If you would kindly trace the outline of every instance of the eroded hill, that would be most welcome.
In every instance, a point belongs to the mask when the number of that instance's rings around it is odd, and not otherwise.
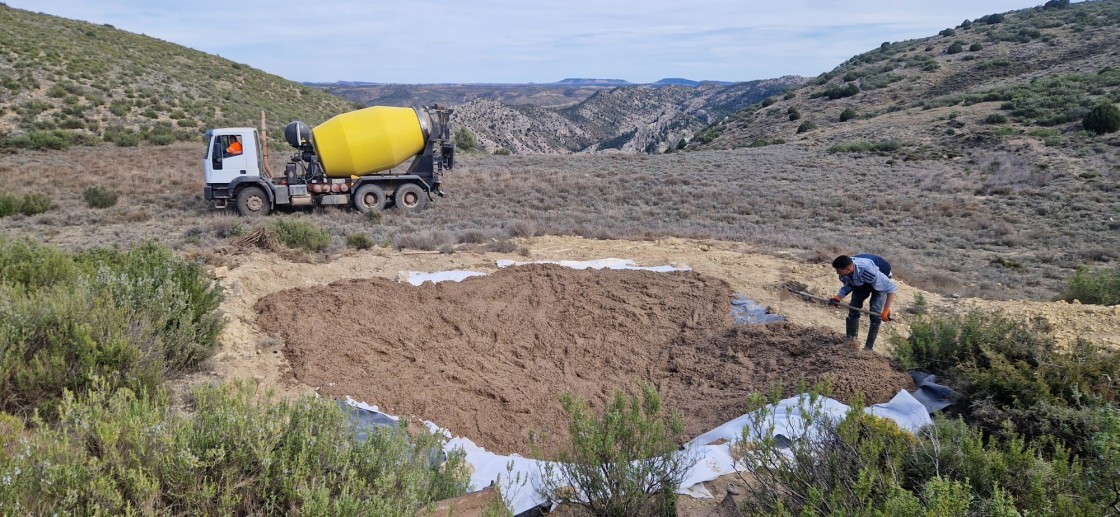
[[[122,31],[115,28],[16,9],[0,4],[0,147],[63,148],[72,144],[110,142],[129,147],[144,142],[160,145],[179,140],[196,139],[209,127],[257,125],[261,109],[267,111],[272,129],[281,129],[289,120],[300,119],[316,124],[335,114],[353,109],[351,102],[229,60],[142,35]],[[275,138],[283,133],[272,131]]]

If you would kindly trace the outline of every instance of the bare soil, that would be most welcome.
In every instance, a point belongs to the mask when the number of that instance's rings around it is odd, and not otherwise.
[[[834,397],[848,402],[859,392],[870,402],[884,402],[912,383],[907,375],[892,368],[886,357],[850,348],[834,330],[782,323],[759,326],[735,326],[730,314],[731,286],[725,281],[694,272],[658,273],[644,271],[576,270],[554,265],[530,265],[499,270],[485,277],[416,287],[381,278],[338,281],[324,287],[290,289],[266,296],[256,304],[262,329],[285,340],[284,352],[298,381],[320,387],[320,394],[350,397],[377,405],[386,412],[428,419],[495,452],[530,454],[530,433],[549,430],[554,443],[566,440],[566,419],[557,396],[567,391],[598,409],[608,404],[616,390],[632,391],[639,382],[651,382],[683,417],[687,439],[744,413],[747,394],[779,387],[791,395],[800,379],[812,384],[828,379],[835,388]]]
[[[179,391],[194,383],[251,378],[284,398],[324,392],[340,380],[332,379],[321,383],[297,376],[284,351],[292,344],[263,330],[255,305],[271,294],[294,288],[308,288],[307,292],[322,292],[332,282],[360,279],[379,279],[392,283],[402,271],[437,271],[459,269],[496,274],[495,260],[582,260],[614,257],[634,259],[639,265],[687,265],[704,277],[705,289],[715,284],[709,278],[726,281],[734,292],[742,293],[784,317],[799,328],[837,335],[843,332],[845,311],[791,296],[782,286],[794,281],[807,285],[811,293],[829,295],[839,287],[825,257],[807,263],[800,253],[733,242],[671,238],[639,241],[591,239],[575,237],[539,237],[516,240],[520,252],[419,253],[378,248],[366,251],[334,253],[325,261],[312,264],[298,258],[234,248],[215,249],[223,266],[211,268],[227,294],[222,306],[228,320],[211,370],[183,379]],[[883,324],[875,353],[889,355],[893,340],[906,336],[918,295],[926,299],[928,311],[994,309],[1025,320],[1048,322],[1058,343],[1067,344],[1082,338],[1113,348],[1120,347],[1120,308],[1053,302],[1004,301],[949,297],[922,290],[901,279],[892,322]],[[340,341],[354,342],[359,337],[383,332],[392,313],[411,310],[417,320],[440,315],[404,299],[379,299],[364,305],[340,299],[338,307],[302,304],[317,313],[344,312],[357,321],[365,321],[356,334],[334,333],[327,327],[313,322],[320,333],[330,333]],[[680,515],[708,515],[725,492],[727,483],[742,484],[739,476],[727,476],[705,484],[716,500],[680,499]],[[754,369],[786,384],[799,376],[803,363],[832,359],[827,353],[794,363],[791,358],[770,370]],[[729,358],[747,347],[720,349],[721,343],[735,343],[735,333],[727,329],[721,337],[717,332],[707,344],[712,353]],[[707,397],[719,388],[690,387],[691,392],[677,391],[668,394],[673,404],[695,392]],[[733,405],[742,399],[732,390],[722,396]],[[413,381],[418,392],[433,393],[434,389]],[[846,390],[844,378],[833,378],[838,391]],[[729,372],[736,371],[732,360],[718,365]],[[637,379],[623,379],[622,387],[634,386]],[[548,398],[546,407],[557,408],[556,398]],[[739,329],[747,334],[771,327]],[[718,411],[720,398],[707,399]],[[554,396],[565,388],[556,382]],[[713,386],[723,381],[713,373]],[[560,512],[575,512],[577,508],[565,507]],[[631,293],[623,293],[631,299],[642,300]],[[672,342],[668,347],[680,350],[680,346]],[[704,356],[704,351],[698,348],[694,354]],[[455,408],[467,406],[456,401]],[[395,379],[405,378],[394,372]]]

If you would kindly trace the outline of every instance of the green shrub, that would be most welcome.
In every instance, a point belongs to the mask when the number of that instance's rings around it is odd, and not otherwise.
[[[849,107],[842,111],[839,117],[839,122],[845,122],[849,120],[853,119],[857,117],[857,112],[853,108]]]
[[[969,46],[969,51],[971,52],[975,52],[979,51],[983,49],[983,45],[979,43],[974,43]]]
[[[732,456],[752,475],[742,481],[750,494],[745,503],[752,514],[779,515],[887,515],[898,516],[967,515],[1099,515],[1102,508],[1115,508],[1114,483],[1119,481],[1116,424],[1109,425],[1095,443],[1092,457],[1078,458],[1060,445],[1030,443],[1015,435],[1007,438],[991,437],[961,420],[938,417],[914,436],[891,422],[868,414],[857,403],[839,420],[824,411],[821,397],[811,391],[791,410],[805,427],[783,441],[774,436],[773,409],[761,408],[744,430],[741,441],[731,447]],[[778,399],[751,396],[752,407]]]
[[[1115,267],[1111,270],[1105,268],[1094,270],[1082,265],[1070,279],[1064,299],[1068,301],[1078,300],[1083,303],[1103,305],[1115,305],[1120,304],[1120,266]]]
[[[94,208],[107,208],[113,206],[117,203],[118,196],[115,192],[99,187],[91,187],[83,190],[83,197],[89,207]]]
[[[896,151],[901,148],[901,144],[897,141],[887,141],[875,143],[866,142],[858,142],[843,144],[838,144],[830,147],[827,152],[831,154],[842,153],[857,153],[868,152],[884,154]]]
[[[826,97],[832,100],[854,96],[860,92],[860,88],[854,83],[849,83],[844,86],[831,85],[823,91],[815,93],[810,96],[812,98]]]
[[[767,97],[767,98],[762,101],[761,100],[760,106],[763,107],[767,107],[773,105],[776,101],[774,97]]]
[[[507,156],[512,154],[511,150],[505,147],[500,147],[493,152],[494,155],[503,156]]]
[[[66,131],[56,130],[40,130],[29,132],[25,134],[8,139],[4,146],[10,147],[37,150],[63,150],[69,148],[73,143],[72,133]]]
[[[916,496],[903,488],[903,459],[914,438],[892,422],[866,413],[855,403],[842,419],[835,420],[824,410],[822,397],[815,389],[802,397],[795,410],[803,425],[803,434],[788,437],[792,442],[786,449],[774,432],[775,411],[766,403],[776,403],[779,397],[775,395],[765,398],[757,394],[750,396],[749,405],[758,409],[743,431],[740,442],[731,448],[736,463],[745,466],[751,478],[742,477],[749,494],[745,502],[750,515],[920,515],[915,510],[923,506]],[[889,509],[886,513],[869,511]]]
[[[72,256],[30,241],[0,241],[0,291],[7,303],[0,317],[0,409],[15,413],[37,408],[47,412],[65,389],[82,393],[98,378],[112,386],[127,386],[137,389],[154,389],[164,374],[192,370],[213,353],[222,324],[217,310],[221,300],[221,289],[210,281],[198,265],[184,263],[163,246],[148,242],[129,251],[95,249]]]
[[[1082,123],[1086,130],[1099,134],[1111,133],[1120,130],[1120,109],[1115,104],[1107,103],[1101,103],[1089,110],[1082,119]]]
[[[1008,120],[1006,116],[1002,114],[998,113],[993,113],[986,116],[983,120],[984,123],[991,124],[1002,124],[1007,122]]]
[[[374,242],[371,236],[365,233],[352,233],[347,238],[347,246],[359,250],[367,250],[373,247]]]
[[[939,32],[939,35],[945,37],[950,37],[955,35],[956,34],[955,30],[951,28],[947,28]]]
[[[458,128],[453,136],[453,141],[456,148],[462,151],[467,152],[477,149],[477,141],[474,135],[465,127]]]
[[[677,451],[683,428],[679,415],[663,407],[661,397],[652,386],[643,385],[641,396],[626,396],[616,391],[614,398],[601,416],[593,415],[585,403],[566,393],[560,399],[569,420],[570,443],[560,452],[559,463],[546,463],[542,466],[540,493],[554,499],[562,488],[570,484],[586,499],[592,512],[597,515],[640,516],[675,515],[675,491],[698,458],[690,451]]]
[[[1067,350],[1058,350],[1042,323],[1014,320],[997,313],[972,311],[964,314],[941,314],[920,318],[911,324],[911,336],[896,344],[895,354],[903,367],[918,369],[936,374],[960,393],[961,398],[952,408],[970,424],[979,426],[987,432],[1009,437],[1013,435],[1032,441],[1045,437],[1075,452],[1085,452],[1089,438],[1103,426],[1098,409],[1117,397],[1118,387],[1101,383],[1101,379],[1120,378],[1120,356],[1085,342],[1077,342]]]
[[[29,216],[43,213],[50,209],[53,205],[51,198],[45,194],[34,192],[25,195],[20,204],[20,212]]]
[[[787,110],[787,114],[790,121],[794,121],[801,118],[801,114],[799,110],[795,107],[790,106]]]
[[[468,486],[462,452],[451,453],[443,462],[439,437],[425,432],[410,439],[404,428],[372,430],[360,437],[350,415],[333,402],[306,397],[290,402],[275,402],[251,385],[196,389],[193,395],[193,415],[187,416],[170,408],[166,397],[158,390],[145,393],[101,387],[79,395],[68,394],[60,405],[58,426],[25,429],[19,420],[0,416],[0,442],[21,444],[18,448],[0,450],[0,470],[6,473],[4,488],[0,488],[0,507],[21,514],[108,515],[154,514],[159,515],[415,515],[429,502],[463,494]]]
[[[699,132],[693,137],[692,141],[702,144],[710,143],[720,136],[724,127],[713,123],[713,125],[708,126]]]
[[[799,125],[796,132],[799,134],[803,133],[817,129],[817,125],[811,121],[806,121]]]
[[[317,252],[325,250],[330,244],[330,236],[328,231],[310,222],[294,219],[282,218],[274,221],[270,225],[278,240],[288,247],[301,249],[311,252]]]
[[[19,212],[19,209],[22,202],[21,198],[8,193],[0,193],[0,218],[10,216]]]
[[[956,54],[961,52],[964,50],[962,44],[959,42],[954,42],[948,47],[947,52],[949,54]]]

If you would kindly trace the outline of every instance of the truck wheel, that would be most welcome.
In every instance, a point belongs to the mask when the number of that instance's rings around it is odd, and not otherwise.
[[[269,201],[262,189],[258,187],[247,187],[239,192],[237,196],[237,207],[238,211],[241,216],[263,216],[269,214],[271,207]]]
[[[362,213],[366,213],[372,210],[376,211],[380,211],[384,209],[386,202],[386,196],[384,191],[379,185],[368,183],[361,186],[354,192],[352,201],[355,209]]]
[[[413,212],[417,212],[424,209],[428,201],[427,195],[419,185],[411,183],[402,185],[396,189],[394,196],[394,202],[396,206],[403,210]]]

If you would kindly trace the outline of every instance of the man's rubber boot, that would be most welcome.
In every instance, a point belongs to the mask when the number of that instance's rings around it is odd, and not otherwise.
[[[853,348],[859,348],[858,339],[859,320],[846,320],[846,346]]]
[[[866,343],[863,350],[871,351],[875,342],[879,328],[873,325],[869,328]]]

